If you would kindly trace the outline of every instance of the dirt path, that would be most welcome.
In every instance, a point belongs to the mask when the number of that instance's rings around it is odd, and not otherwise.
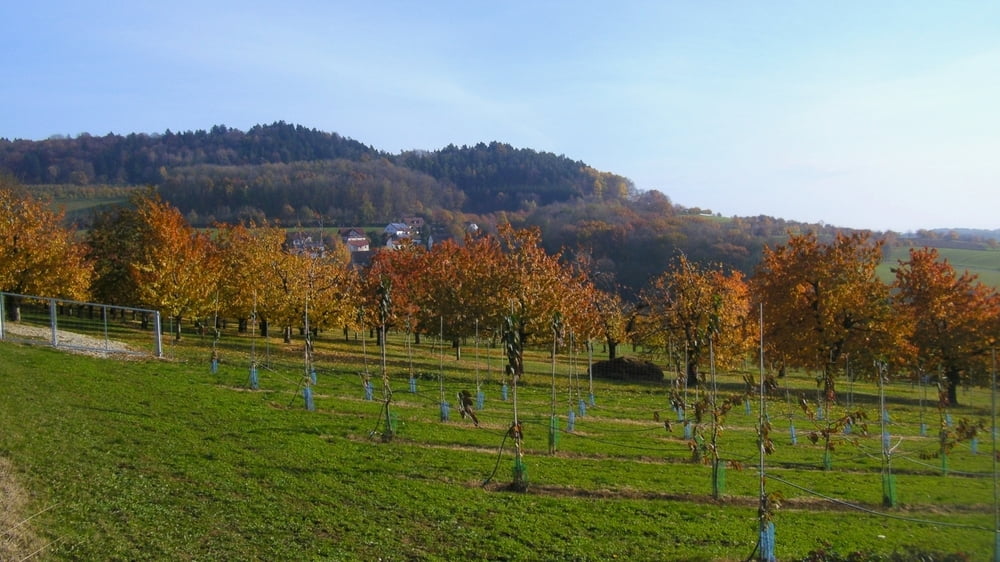
[[[30,517],[27,511],[28,499],[28,493],[19,485],[11,462],[0,456],[0,560],[21,560],[37,551],[41,545],[40,539],[34,534],[32,525],[28,521]]]

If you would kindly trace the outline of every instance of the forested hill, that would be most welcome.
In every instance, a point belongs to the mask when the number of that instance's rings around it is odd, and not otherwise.
[[[245,132],[218,125],[207,131],[203,130],[174,133],[169,130],[162,134],[131,133],[126,136],[111,134],[96,136],[84,133],[73,138],[57,136],[41,141],[0,139],[0,167],[9,170],[23,184],[67,184],[158,185],[163,179],[163,169],[205,164],[231,166],[254,165],[344,158],[353,160],[382,156],[378,151],[361,143],[335,134],[279,122],[266,126],[258,125]]]
[[[596,170],[564,156],[513,147],[497,142],[469,147],[450,146],[437,151],[410,151],[395,156],[333,133],[278,122],[254,127],[245,132],[219,125],[205,131],[155,134],[55,137],[42,141],[0,139],[0,168],[8,170],[23,184],[122,185],[158,185],[162,195],[191,217],[227,221],[253,218],[326,217],[332,223],[365,223],[398,219],[400,215],[441,209],[481,214],[531,209],[541,205],[581,198],[622,199],[635,189],[627,178]]]
[[[468,201],[465,211],[477,213],[488,213],[500,210],[510,211],[528,206],[540,206],[581,198],[592,198],[598,200],[623,200],[635,191],[632,182],[624,177],[596,170],[579,161],[529,149],[516,149],[507,144],[494,142],[488,144],[480,143],[473,147],[450,145],[436,152],[418,151],[403,152],[395,161],[408,168],[424,172],[440,180],[454,185],[466,195]]]

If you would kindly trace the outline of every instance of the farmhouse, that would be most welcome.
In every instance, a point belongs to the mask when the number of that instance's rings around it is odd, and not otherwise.
[[[338,233],[350,252],[365,252],[370,251],[370,241],[367,235],[362,231],[356,228],[343,228],[338,231]]]

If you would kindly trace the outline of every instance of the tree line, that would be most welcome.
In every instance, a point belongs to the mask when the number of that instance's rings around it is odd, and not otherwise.
[[[177,327],[218,314],[238,319],[242,326],[257,320],[264,332],[278,330],[289,342],[298,328],[333,332],[386,326],[418,335],[444,335],[459,349],[464,339],[498,333],[500,324],[515,325],[521,343],[566,346],[602,341],[612,357],[623,343],[660,349],[690,384],[698,384],[706,368],[739,368],[763,349],[771,378],[792,367],[815,373],[827,401],[836,401],[837,381],[851,369],[852,376],[940,377],[944,400],[954,403],[959,383],[988,381],[991,354],[1000,330],[1000,297],[971,274],[959,274],[931,248],[913,248],[897,265],[891,284],[875,275],[885,241],[867,232],[839,233],[825,240],[813,232],[791,233],[781,242],[764,246],[762,260],[749,276],[731,267],[678,254],[631,299],[602,285],[600,262],[587,253],[548,252],[539,228],[500,223],[495,232],[480,231],[427,248],[413,244],[378,252],[364,270],[352,267],[345,251],[315,257],[290,249],[283,229],[267,224],[222,224],[213,232],[195,229],[174,206],[150,192],[133,195],[131,204],[104,212],[82,239],[59,215],[8,179],[0,190],[0,289],[6,292],[78,299],[161,310]],[[380,311],[385,295],[391,295],[391,310]],[[6,310],[14,315],[18,303],[11,302]],[[554,331],[556,317],[566,331]]]
[[[160,185],[164,197],[182,209],[204,215],[213,214],[220,205],[235,209],[248,205],[245,192],[261,186],[270,190],[259,198],[273,198],[275,190],[285,192],[283,204],[306,198],[314,213],[325,214],[331,205],[311,200],[309,191],[320,189],[332,192],[366,190],[370,180],[382,188],[425,201],[424,205],[472,213],[509,211],[582,197],[623,198],[634,188],[628,179],[594,169],[565,157],[495,142],[459,147],[451,145],[436,151],[408,151],[394,156],[333,133],[278,122],[268,125],[258,125],[245,132],[219,125],[206,130],[177,133],[92,136],[86,133],[73,137],[58,136],[41,141],[0,139],[0,168],[6,169],[24,184],[69,184]],[[203,205],[189,197],[189,190],[227,182],[233,185],[213,192],[211,200]],[[392,216],[395,209],[380,202],[375,194],[370,209],[380,221]],[[428,187],[447,193],[462,193],[463,197],[426,197]],[[328,220],[339,220],[346,207],[334,205]],[[305,167],[280,172],[280,166],[299,162]],[[295,177],[301,173],[312,185],[304,186]],[[271,201],[262,209],[268,216],[276,204]],[[304,166],[316,162],[336,163],[323,166]],[[343,196],[333,192],[331,200]],[[381,164],[365,165],[374,160]]]
[[[749,275],[760,259],[764,245],[783,239],[787,230],[813,229],[829,239],[836,229],[763,216],[723,219],[703,210],[681,208],[658,190],[638,191],[628,178],[599,170],[564,156],[494,142],[429,151],[410,150],[394,156],[341,136],[279,122],[242,131],[219,125],[206,130],[178,133],[56,137],[42,141],[0,140],[0,165],[33,190],[64,201],[100,198],[138,186],[155,186],[162,198],[178,208],[191,226],[210,227],[216,222],[350,227],[386,224],[406,216],[422,216],[445,233],[460,236],[466,223],[489,225],[507,222],[520,228],[540,228],[546,251],[586,254],[601,266],[602,283],[631,297],[680,250],[697,262],[722,262]],[[74,211],[69,216],[82,227],[89,227],[93,215]]]

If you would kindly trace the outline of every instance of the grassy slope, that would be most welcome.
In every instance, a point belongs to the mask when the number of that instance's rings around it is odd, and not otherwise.
[[[1000,288],[1000,250],[987,249],[977,250],[970,249],[938,248],[938,252],[942,258],[947,259],[959,274],[967,270],[979,276],[979,280],[986,285]],[[886,247],[884,263],[879,267],[879,274],[882,279],[888,282],[893,280],[892,268],[897,267],[900,260],[908,260],[909,247]]]
[[[261,371],[261,391],[246,391],[247,341],[225,340],[221,372],[209,374],[206,342],[191,337],[170,349],[171,361],[126,362],[67,355],[53,350],[0,344],[0,455],[9,459],[21,484],[33,492],[32,512],[53,507],[32,521],[44,541],[57,541],[46,550],[46,559],[450,559],[744,559],[755,545],[757,471],[729,471],[726,500],[711,501],[708,468],[690,461],[681,425],[652,422],[653,411],[670,412],[663,387],[596,382],[597,405],[577,420],[576,432],[560,434],[558,455],[547,455],[546,429],[550,407],[550,368],[543,354],[531,356],[529,384],[521,388],[519,399],[526,432],[529,494],[504,493],[498,486],[511,480],[509,447],[497,466],[497,453],[511,416],[509,402],[500,401],[496,358],[443,358],[427,345],[417,347],[413,371],[423,374],[416,395],[406,391],[409,362],[400,341],[390,348],[389,364],[401,426],[396,440],[384,444],[368,437],[378,420],[379,403],[364,400],[358,374],[365,370],[359,342],[319,342],[317,412],[306,412],[296,391],[302,368],[275,343],[253,349],[260,355],[266,351],[273,369]],[[912,545],[985,557],[993,546],[989,479],[955,476],[956,471],[989,472],[989,457],[959,450],[950,457],[951,476],[938,474],[939,460],[919,460],[919,454],[935,451],[935,439],[917,437],[919,390],[897,384],[892,417],[912,459],[896,461],[902,516],[971,525],[979,529],[955,529],[845,511],[775,480],[768,487],[787,497],[776,517],[778,558],[798,558],[828,540],[834,549],[891,552]],[[774,477],[879,510],[878,438],[865,438],[836,450],[833,471],[818,470],[822,453],[803,436],[811,423],[799,417],[800,445],[788,445],[788,413],[794,412],[794,388],[787,402],[778,400],[770,408],[778,450],[769,460]],[[439,420],[440,381],[435,377],[443,365],[447,398],[461,388],[473,388],[477,366],[488,396],[479,430],[453,415],[448,423]],[[756,456],[753,428],[755,415],[733,410],[722,440],[724,456],[752,465]],[[564,415],[577,396],[568,397],[562,364],[558,410]],[[954,413],[982,416],[989,397],[966,393],[979,407]],[[872,400],[872,387],[857,384],[854,400]],[[368,343],[368,369],[376,373],[376,350]],[[738,388],[735,378],[723,377],[723,388]],[[787,381],[812,392],[809,380]],[[494,482],[484,488],[481,483],[498,467]]]

